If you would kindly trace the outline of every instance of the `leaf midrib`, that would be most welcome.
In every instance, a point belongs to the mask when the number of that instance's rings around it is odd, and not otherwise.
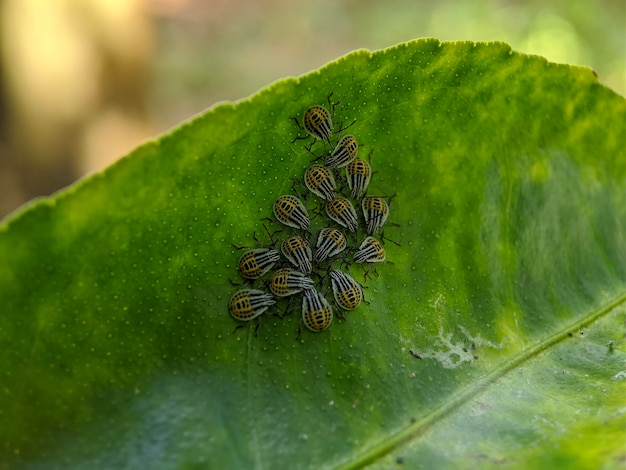
[[[626,302],[626,289],[621,294],[609,300],[602,306],[591,312],[582,319],[567,326],[546,339],[510,358],[485,377],[471,385],[442,404],[431,412],[402,430],[375,445],[361,454],[353,457],[351,461],[341,464],[338,468],[342,470],[348,470],[361,468],[388,454],[401,445],[420,436],[432,425],[443,419],[471,400],[484,392],[501,378],[522,364],[530,360],[547,349],[555,346],[565,339],[569,338],[571,333],[587,327]]]

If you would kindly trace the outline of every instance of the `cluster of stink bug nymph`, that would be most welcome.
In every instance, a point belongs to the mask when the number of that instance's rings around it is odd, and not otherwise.
[[[350,275],[349,267],[353,264],[365,266],[364,281],[369,278],[370,268],[386,260],[384,244],[385,238],[382,232],[389,214],[392,196],[386,197],[367,194],[372,174],[370,163],[371,151],[367,160],[358,156],[359,143],[353,134],[341,135],[357,121],[345,127],[340,123],[335,128],[333,120],[337,102],[332,102],[332,92],[328,99],[328,108],[316,104],[305,111],[302,122],[292,117],[299,131],[306,131],[307,136],[296,136],[292,141],[312,139],[304,148],[312,155],[312,163],[306,170],[302,179],[296,177],[291,189],[293,193],[279,196],[272,207],[275,219],[266,218],[271,223],[282,227],[271,233],[264,224],[270,242],[264,246],[254,237],[259,247],[235,247],[246,250],[238,261],[238,271],[249,285],[235,293],[229,301],[229,312],[236,321],[247,322],[257,318],[256,333],[261,315],[269,311],[281,318],[301,307],[301,318],[298,328],[299,339],[302,322],[311,332],[322,332],[330,327],[336,312],[338,317],[345,318],[344,311],[354,310],[364,301],[363,286]],[[316,219],[323,221],[320,230],[311,231],[311,220]],[[280,309],[277,301],[286,297],[286,306]],[[282,235],[280,245],[276,235]],[[321,143],[322,151],[315,149]],[[331,291],[334,302],[329,301]]]

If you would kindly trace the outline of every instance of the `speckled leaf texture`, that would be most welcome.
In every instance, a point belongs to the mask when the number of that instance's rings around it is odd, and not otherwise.
[[[626,100],[600,84],[590,69],[553,64],[540,57],[518,54],[502,43],[439,42],[428,38],[377,52],[356,51],[304,76],[282,80],[235,104],[222,103],[131,153],[111,167],[47,199],[29,205],[0,224],[0,468],[146,469],[201,468],[315,469],[326,468],[622,468],[626,459],[626,339]],[[375,170],[369,193],[394,197],[385,236],[401,244],[386,243],[388,261],[366,280],[368,301],[320,334],[305,330],[297,341],[298,314],[265,317],[255,337],[253,324],[238,330],[226,307],[237,280],[238,245],[254,245],[253,233],[263,234],[262,218],[271,216],[272,204],[312,162],[293,120],[312,104],[325,104],[330,91],[336,100],[335,121],[349,123]],[[350,273],[363,282],[363,269],[353,264]]]

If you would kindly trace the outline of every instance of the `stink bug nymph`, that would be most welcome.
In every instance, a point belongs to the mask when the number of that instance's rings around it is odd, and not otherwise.
[[[269,287],[273,294],[280,297],[284,297],[292,295],[307,289],[312,289],[314,286],[313,280],[307,277],[300,271],[289,268],[283,268],[274,272],[270,278]]]
[[[309,243],[305,238],[295,235],[284,240],[281,245],[281,251],[285,257],[303,273],[308,275],[312,270],[312,251]]]
[[[376,196],[365,196],[362,201],[362,209],[367,229],[367,233],[372,236],[381,229],[386,221],[389,214],[389,207],[384,198]]]
[[[349,230],[355,233],[358,229],[357,214],[351,202],[344,198],[339,197],[327,202],[326,207],[327,214],[330,218]]]
[[[347,245],[347,240],[344,234],[338,229],[330,227],[326,227],[321,230],[318,236],[315,254],[314,255],[316,261],[321,262],[343,251]]]
[[[361,158],[357,157],[348,164],[346,168],[346,172],[348,185],[351,191],[351,197],[354,199],[359,199],[366,191],[370,181],[372,173],[371,167],[367,161]]]
[[[332,153],[326,158],[325,165],[328,168],[341,168],[347,166],[350,162],[356,158],[358,151],[358,143],[356,139],[353,135],[347,135],[341,138]]]
[[[333,317],[333,311],[331,306],[324,296],[315,289],[309,289],[304,291],[302,307],[302,320],[307,328],[314,332],[320,332],[326,330],[331,324]]]
[[[283,195],[276,200],[273,207],[273,212],[276,218],[282,223],[287,226],[306,231],[309,226],[308,212],[302,203],[297,197],[290,195]]]
[[[323,166],[319,165],[312,165],[305,171],[304,180],[306,187],[315,194],[327,200],[332,200],[335,196],[335,191],[336,183],[333,175],[331,171]]]
[[[368,235],[362,243],[354,255],[354,261],[357,263],[361,263],[365,262],[369,263],[384,262],[386,258],[386,252],[380,241]]]
[[[306,132],[308,133],[316,139],[329,141],[330,137],[332,134],[332,121],[331,112],[322,106],[318,105],[313,105],[306,110],[303,119],[303,126]]]
[[[244,289],[235,293],[229,301],[229,310],[232,317],[237,320],[242,321],[249,321],[259,316],[275,303],[273,297],[261,290],[253,289]]]
[[[332,290],[335,300],[339,307],[345,310],[352,310],[358,307],[363,299],[363,292],[360,284],[349,275],[338,270],[331,270],[330,273]]]
[[[301,126],[297,118],[291,118],[299,128],[303,129],[311,136],[315,139],[330,142],[330,138],[333,133],[333,126],[332,119],[334,112],[334,108],[337,103],[332,102],[331,97],[333,94],[332,92],[328,95],[327,99],[330,111],[323,106],[317,105],[310,106],[304,113],[302,125]],[[303,138],[301,137],[296,137],[293,141],[294,142]]]
[[[265,248],[259,248],[246,251],[240,258],[238,264],[238,270],[242,276],[248,279],[258,279],[266,274],[280,258],[280,253],[276,250]]]

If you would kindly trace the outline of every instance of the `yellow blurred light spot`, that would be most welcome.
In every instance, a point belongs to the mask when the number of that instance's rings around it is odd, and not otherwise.
[[[111,164],[121,156],[133,149],[138,143],[154,134],[154,130],[144,123],[118,109],[110,108],[98,115],[86,130],[83,137],[81,159],[77,164],[82,174],[100,170]]]
[[[522,43],[520,48],[523,52],[540,55],[546,57],[549,61],[564,63],[579,64],[581,59],[581,54],[579,38],[571,24],[567,21],[559,16],[549,13],[541,13],[531,24],[531,30],[526,38]]]
[[[85,20],[95,41],[113,53],[117,59],[121,59],[127,62],[144,61],[153,46],[149,21],[146,15],[148,8],[146,0],[89,0],[82,3]]]
[[[85,108],[91,105],[96,98],[97,88],[94,72],[98,67],[98,60],[89,44],[84,41],[80,26],[72,8],[71,2],[61,0],[46,2],[35,0],[14,0],[6,2],[5,11],[5,18],[2,26],[7,62],[11,66],[6,70],[15,101],[20,102],[19,108],[32,115],[54,116],[63,119],[74,119],[82,114]]]

